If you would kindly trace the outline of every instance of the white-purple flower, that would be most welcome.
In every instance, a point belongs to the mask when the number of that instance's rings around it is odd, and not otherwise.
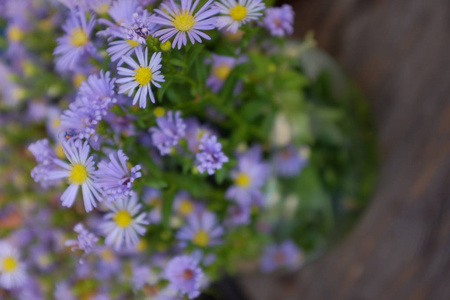
[[[244,24],[252,20],[256,20],[264,14],[262,12],[265,8],[265,3],[261,0],[220,0],[215,4],[220,10],[220,14],[217,19],[217,29],[227,28],[225,29],[235,34],[239,28]]]
[[[200,289],[204,274],[199,265],[197,260],[187,255],[174,257],[167,265],[164,271],[164,277],[169,281],[170,287],[178,291],[182,295],[186,294],[189,299],[193,299],[199,295],[200,295]]]
[[[107,205],[111,211],[104,216],[104,223],[100,226],[106,237],[105,244],[109,246],[114,246],[115,250],[124,249],[134,249],[138,244],[140,238],[146,231],[146,227],[149,223],[146,217],[147,213],[141,212],[142,205],[138,203],[137,195],[133,193],[132,197],[119,199],[111,204],[107,204]]]
[[[224,163],[228,162],[228,158],[222,151],[222,146],[217,140],[217,136],[211,136],[205,135],[201,140],[199,147],[200,152],[196,154],[196,162],[197,168],[200,173],[207,171],[210,176],[216,172],[214,171],[221,169]]]
[[[147,97],[149,96],[152,103],[155,103],[155,99],[151,87],[151,83],[158,88],[161,88],[160,82],[164,82],[164,75],[161,75],[161,52],[154,52],[149,62],[148,57],[148,49],[145,47],[145,53],[142,47],[138,47],[134,49],[139,62],[137,62],[127,55],[122,58],[125,63],[129,65],[130,68],[118,67],[118,74],[123,77],[116,81],[120,84],[119,93],[127,93],[130,97],[137,87],[137,91],[133,99],[133,106],[139,101],[139,107],[145,108],[147,104]]]
[[[296,244],[292,241],[288,240],[278,245],[274,244],[267,246],[261,259],[260,264],[261,270],[264,272],[271,272],[277,270],[275,269],[284,268],[290,270],[294,270],[299,267],[302,262],[303,255]]]
[[[20,259],[19,251],[12,245],[8,242],[0,240],[0,287],[7,289],[11,289],[16,288],[22,286],[25,282],[27,277],[25,265]]]
[[[261,190],[270,172],[270,168],[268,164],[262,161],[262,155],[260,147],[254,147],[245,153],[238,156],[238,165],[231,173],[231,177],[234,181],[234,184],[226,192],[226,198],[235,200],[239,205],[248,206],[257,199],[261,198]]]
[[[62,205],[66,207],[71,207],[75,200],[79,189],[81,186],[84,205],[87,212],[90,212],[97,205],[97,201],[102,201],[102,198],[97,187],[94,182],[95,178],[95,169],[93,157],[89,156],[90,148],[86,142],[71,143],[63,142],[62,144],[63,150],[69,163],[66,162],[59,159],[54,159],[54,163],[58,165],[61,169],[57,170],[53,170],[49,172],[48,177],[51,181],[53,179],[68,178],[69,186],[61,196]]]
[[[273,36],[278,36],[282,37],[286,35],[291,35],[293,32],[294,15],[295,15],[293,10],[291,6],[287,4],[285,4],[280,7],[274,7],[266,9],[266,15],[263,21],[265,28],[270,31]]]
[[[195,246],[202,247],[213,246],[221,243],[220,238],[224,234],[224,230],[219,224],[215,215],[211,212],[207,211],[202,212],[190,215],[187,219],[187,224],[178,231],[176,236],[179,240],[192,242]]]
[[[166,3],[161,3],[161,9],[155,9],[155,11],[159,16],[152,17],[152,22],[162,25],[163,28],[155,32],[155,36],[160,38],[163,44],[174,36],[175,36],[172,44],[172,48],[178,47],[180,50],[182,46],[186,46],[188,37],[193,45],[196,41],[202,43],[202,38],[210,41],[210,37],[202,31],[211,30],[215,28],[216,20],[214,16],[218,13],[218,9],[212,6],[213,0],[210,0],[199,9],[196,11],[199,1],[185,0],[181,0],[181,6],[171,0]]]
[[[152,135],[152,139],[153,145],[157,147],[161,155],[169,154],[174,146],[178,145],[180,139],[185,136],[186,125],[181,117],[181,112],[177,110],[174,114],[173,111],[168,111],[167,115],[160,117],[156,120],[158,127],[153,127],[149,129]]]
[[[58,70],[73,70],[82,55],[95,52],[95,48],[93,44],[90,40],[90,36],[97,20],[92,15],[89,20],[87,20],[85,14],[79,11],[72,11],[70,16],[63,26],[63,30],[65,31],[65,35],[57,39],[58,46],[54,49],[54,54],[56,57],[56,66]]]
[[[117,153],[109,153],[109,162],[105,161],[104,160],[98,163],[98,169],[96,172],[96,180],[95,182],[100,189],[105,199],[111,202],[123,198],[129,197],[133,192],[132,188],[134,181],[142,175],[140,171],[142,166],[138,165],[130,168],[127,165],[128,158],[120,148]]]

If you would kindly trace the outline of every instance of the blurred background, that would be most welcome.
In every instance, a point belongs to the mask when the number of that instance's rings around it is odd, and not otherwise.
[[[450,299],[450,150],[450,55],[450,2],[446,0],[293,0],[284,2],[291,4],[296,12],[296,36],[302,39],[309,30],[313,31],[320,47],[332,55],[356,82],[368,98],[376,119],[381,157],[381,169],[376,191],[369,207],[359,223],[341,244],[330,250],[325,257],[305,267],[293,277],[246,274],[239,279],[250,299],[309,299]]]

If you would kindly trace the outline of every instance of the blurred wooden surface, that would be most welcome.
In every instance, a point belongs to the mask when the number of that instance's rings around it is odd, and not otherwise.
[[[360,222],[346,240],[320,260],[302,269],[295,278],[277,278],[251,274],[242,277],[242,282],[251,299],[265,300],[366,299],[450,299],[450,0],[290,0],[297,13],[296,21],[297,35],[301,37],[309,29],[315,30],[319,45],[333,55],[356,81],[368,97],[376,117],[382,156],[382,168],[377,190],[370,206]]]

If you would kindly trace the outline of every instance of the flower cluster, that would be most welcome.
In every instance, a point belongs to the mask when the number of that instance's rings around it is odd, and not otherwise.
[[[253,258],[262,253],[261,269],[265,271],[301,265],[300,249],[291,241],[264,249],[267,244],[266,233],[276,231],[276,224],[262,222],[275,194],[286,194],[282,187],[275,191],[273,181],[296,178],[308,164],[306,138],[292,138],[282,146],[273,144],[268,134],[274,126],[275,115],[283,95],[274,87],[285,84],[293,73],[295,81],[302,76],[285,53],[279,38],[292,33],[294,14],[290,6],[267,8],[263,0],[94,0],[24,1],[6,0],[7,9],[0,8],[0,15],[8,23],[8,60],[18,64],[7,67],[29,81],[42,83],[43,88],[24,94],[31,119],[39,123],[38,132],[30,132],[29,150],[37,163],[29,168],[36,184],[29,190],[38,191],[40,204],[27,204],[23,210],[0,209],[0,225],[13,214],[21,216],[32,210],[37,217],[20,219],[21,228],[12,230],[0,244],[0,286],[16,299],[75,299],[79,298],[110,299],[150,298],[155,299],[195,299],[215,279],[226,264],[234,265],[241,253]],[[64,274],[53,286],[42,288],[36,271]],[[63,262],[78,257],[78,261],[70,272],[59,271]],[[22,41],[34,36],[42,37],[43,42],[30,40],[31,49]],[[295,94],[298,85],[286,85],[286,94]],[[279,75],[275,71],[278,66],[285,69]]]

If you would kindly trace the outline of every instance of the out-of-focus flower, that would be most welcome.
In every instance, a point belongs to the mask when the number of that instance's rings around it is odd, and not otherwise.
[[[139,101],[139,107],[145,108],[147,104],[147,96],[150,96],[151,102],[155,104],[155,99],[151,88],[151,84],[155,85],[156,87],[161,88],[160,82],[164,82],[164,75],[161,75],[161,52],[153,53],[153,54],[149,62],[148,57],[148,49],[145,47],[145,54],[142,47],[136,47],[135,52],[138,59],[138,63],[130,57],[126,56],[122,58],[124,62],[130,66],[131,68],[118,67],[118,74],[123,77],[116,81],[121,85],[119,89],[119,93],[128,93],[128,96],[131,96],[137,87],[137,91],[133,99],[133,106]]]
[[[274,167],[276,172],[281,176],[288,177],[292,177],[298,175],[307,163],[309,158],[301,155],[300,151],[292,145],[288,145],[288,146],[281,150],[275,155],[274,160]]]
[[[276,36],[280,36],[282,37],[286,35],[291,35],[293,32],[294,12],[291,6],[287,4],[285,4],[280,7],[274,7],[266,9],[266,15],[263,21],[264,26],[269,30],[272,35]]]
[[[302,258],[302,254],[296,244],[292,241],[288,240],[278,245],[274,244],[268,246],[265,250],[260,263],[261,270],[264,272],[271,272],[277,269],[282,268],[293,270],[300,266]]]
[[[116,95],[114,90],[115,86],[115,79],[110,79],[110,72],[104,73],[102,70],[98,75],[94,74],[89,76],[88,79],[81,84],[78,95],[78,98],[87,98],[89,101],[88,105],[88,109],[91,109],[97,112],[98,115],[105,116],[110,108],[113,104],[117,103]]]
[[[254,147],[247,152],[238,156],[238,164],[235,170],[231,171],[231,177],[234,181],[234,185],[229,188],[226,193],[226,198],[236,200],[240,205],[247,206],[251,205],[255,198],[259,198],[261,193],[260,191],[270,173],[270,168],[267,163],[262,162],[261,150],[257,147]]]
[[[189,256],[185,255],[183,256],[176,256],[169,262],[164,271],[165,277],[170,282],[170,287],[176,290],[181,294],[186,294],[190,300],[196,297],[200,294],[201,281],[202,282],[204,275],[202,270],[198,265],[198,261]]]
[[[90,36],[97,20],[92,15],[89,20],[87,20],[85,14],[78,11],[73,11],[69,18],[63,26],[63,30],[65,31],[65,35],[57,39],[58,46],[54,49],[54,54],[56,57],[56,65],[58,70],[73,70],[75,66],[81,57],[83,55],[94,52],[95,48],[93,44],[90,40]]]
[[[174,146],[178,144],[179,140],[185,136],[185,132],[186,126],[182,118],[180,117],[181,113],[180,111],[176,111],[175,114],[171,111],[169,111],[166,116],[164,116],[157,118],[157,123],[158,127],[153,127],[149,129],[152,134],[152,139],[154,146],[156,146],[162,155],[169,154]]]
[[[174,1],[170,1],[170,5],[165,3],[161,3],[161,9],[155,9],[155,12],[160,15],[152,18],[152,22],[162,25],[163,28],[155,32],[155,36],[160,38],[163,44],[174,36],[175,37],[172,43],[172,48],[178,47],[179,50],[183,46],[187,46],[187,37],[194,45],[196,41],[200,43],[202,42],[202,38],[210,41],[210,37],[202,31],[211,30],[215,28],[216,20],[215,16],[219,10],[212,6],[213,0],[210,0],[206,3],[196,12],[196,9],[199,1],[185,0],[181,0],[181,6],[177,5]]]
[[[143,193],[143,201],[147,204],[148,204],[153,207],[149,213],[149,218],[150,224],[157,224],[161,223],[162,219],[161,211],[162,207],[162,198],[161,191],[158,189],[151,188],[145,187]]]
[[[204,135],[214,135],[214,131],[206,126],[200,125],[200,124],[197,119],[193,118],[189,118],[185,120],[186,126],[186,142],[187,140],[189,150],[195,153],[200,152],[199,147],[202,139]]]
[[[67,282],[60,282],[56,284],[56,285],[54,293],[54,296],[56,300],[76,300],[75,296],[73,293],[71,288]]]
[[[90,0],[88,3],[89,7],[97,14],[99,15],[103,15],[107,13],[110,8],[111,4],[114,1],[110,0]]]
[[[31,144],[28,148],[35,158],[38,164],[31,172],[31,176],[35,182],[39,183],[45,188],[56,185],[61,181],[59,180],[53,180],[49,178],[49,173],[57,168],[57,166],[54,162],[56,155],[52,148],[50,147],[47,139],[43,139]]]
[[[85,255],[98,250],[98,237],[86,229],[84,227],[80,222],[74,227],[74,231],[79,234],[76,240],[68,240],[65,242],[65,246],[71,247],[72,251],[79,250],[83,251]],[[80,259],[80,264],[82,261]]]
[[[120,199],[111,204],[107,204],[111,211],[104,216],[105,221],[101,226],[106,237],[105,244],[109,246],[114,246],[116,250],[122,249],[124,248],[131,249],[136,247],[139,241],[139,235],[143,235],[145,233],[146,229],[144,225],[148,225],[149,223],[144,212],[140,213],[142,205],[138,203],[137,196],[138,195],[134,194],[130,197]]]
[[[178,231],[177,236],[178,240],[189,241],[199,247],[204,247],[216,245],[220,243],[220,238],[224,232],[223,228],[218,224],[215,214],[208,211],[205,211],[200,213],[191,215],[187,219],[187,225],[183,227]]]
[[[0,241],[0,286],[6,289],[11,289],[19,287],[23,285],[26,281],[26,275],[25,266],[20,260],[19,256],[19,252],[14,246],[9,243],[5,241]]]
[[[130,168],[127,165],[128,157],[124,154],[122,150],[117,150],[117,156],[114,152],[109,155],[110,162],[102,161],[98,163],[98,169],[96,172],[96,180],[95,182],[100,189],[106,200],[111,201],[115,201],[119,199],[129,197],[133,192],[132,188],[134,181],[142,175],[140,171],[142,166],[138,165]]]
[[[82,143],[71,143],[63,142],[62,144],[63,150],[69,162],[68,163],[59,159],[54,159],[54,163],[58,165],[61,169],[59,170],[53,170],[49,172],[48,177],[50,180],[54,180],[62,178],[68,178],[69,186],[61,197],[62,205],[68,207],[72,206],[76,198],[78,191],[81,185],[84,205],[87,212],[90,212],[97,205],[96,201],[102,201],[102,198],[97,187],[94,182],[95,178],[95,170],[93,157],[89,156],[90,148],[86,142]]]
[[[244,24],[252,20],[256,20],[264,14],[262,12],[265,8],[265,3],[261,0],[220,0],[215,4],[220,10],[220,15],[217,20],[217,28],[220,29],[225,28],[232,33],[236,33],[239,28]]]
[[[213,54],[212,57],[212,66],[211,73],[207,80],[206,85],[211,88],[212,92],[218,92],[222,87],[224,83],[235,66],[243,61],[242,59],[237,59],[231,56],[225,56]]]
[[[246,225],[250,223],[251,209],[251,207],[246,205],[242,206],[237,204],[238,205],[233,205],[229,207],[228,212],[228,216],[229,216],[225,223],[229,226],[233,226]]]
[[[215,174],[215,170],[220,170],[224,163],[228,162],[228,158],[222,151],[222,145],[218,142],[216,136],[211,136],[206,135],[202,138],[199,148],[200,152],[196,154],[196,160],[197,168],[200,173],[207,171],[209,175]]]

